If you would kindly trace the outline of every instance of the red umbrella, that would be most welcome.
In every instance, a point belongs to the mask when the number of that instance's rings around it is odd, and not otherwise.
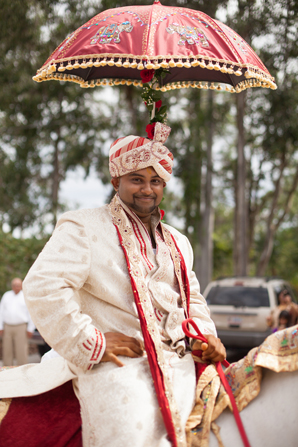
[[[220,83],[226,84],[226,89],[232,92],[238,92],[251,87],[277,88],[274,79],[249,45],[229,27],[199,11],[186,8],[162,6],[159,1],[155,0],[153,5],[124,7],[107,10],[98,14],[67,37],[37,72],[33,79],[38,82],[54,79],[79,83],[83,87],[93,87],[97,85],[118,85],[122,84],[142,86],[140,71],[145,68],[151,70],[162,68],[170,70],[164,78],[160,78],[159,85],[155,85],[156,89],[166,90],[185,87],[221,89]]]

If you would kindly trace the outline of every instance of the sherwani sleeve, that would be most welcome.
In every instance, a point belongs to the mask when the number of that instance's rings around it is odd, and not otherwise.
[[[92,323],[91,317],[81,311],[80,302],[76,293],[82,288],[88,278],[91,260],[89,241],[81,215],[75,212],[64,213],[59,221],[51,238],[33,265],[23,283],[23,289],[26,302],[33,321],[46,342],[51,346],[64,358],[84,370],[91,369],[93,365],[99,362],[105,350],[105,337]]]

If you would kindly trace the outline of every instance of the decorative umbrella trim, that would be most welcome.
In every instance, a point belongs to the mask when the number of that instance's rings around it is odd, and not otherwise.
[[[266,88],[276,89],[277,87],[272,76],[251,64],[230,63],[230,61],[202,56],[181,57],[177,56],[157,56],[154,60],[144,59],[144,56],[138,56],[118,54],[101,54],[99,55],[87,55],[83,58],[68,58],[57,60],[55,64],[50,63],[37,71],[37,75],[33,77],[34,81],[40,82],[51,79],[57,79],[51,76],[56,72],[62,72],[66,70],[81,69],[104,66],[106,65],[143,70],[144,68],[149,70],[161,68],[189,68],[199,66],[206,69],[220,71],[223,73],[233,74],[239,76],[243,75],[241,69],[247,70],[244,75],[248,79],[256,79],[266,84]],[[71,80],[74,76],[76,80],[80,80],[79,84],[93,81],[86,81],[82,78],[74,75],[66,80]],[[241,88],[242,85],[248,85],[244,88],[252,87],[242,81],[236,86]],[[178,82],[166,84],[166,86],[176,85]],[[129,83],[135,81],[128,79]],[[205,61],[209,62],[206,65]]]
[[[97,86],[106,86],[133,85],[137,87],[143,87],[142,81],[130,79],[112,79],[106,78],[106,79],[86,81],[82,78],[76,75],[57,73],[46,75],[41,79],[37,79],[33,78],[36,82],[40,82],[52,80],[63,81],[69,81],[77,83],[83,88],[93,88]],[[185,88],[193,88],[217,90],[223,90],[222,86],[213,82],[195,81],[179,81],[169,83],[161,87],[158,86],[154,88],[163,92],[170,90]],[[258,87],[276,89],[276,86],[272,87],[273,86],[266,81],[253,79],[249,79],[241,82],[235,87],[236,88],[225,85],[225,91],[232,93],[238,93],[249,88]]]

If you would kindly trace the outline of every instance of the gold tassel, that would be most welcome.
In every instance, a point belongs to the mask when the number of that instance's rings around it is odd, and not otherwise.
[[[60,72],[66,71],[65,70],[65,68],[62,62],[61,62],[59,67],[58,70]]]
[[[160,66],[165,69],[169,68],[169,65],[165,59],[161,62]]]
[[[169,66],[172,68],[173,68],[177,65],[176,64],[172,58],[169,62]]]
[[[197,67],[199,64],[198,60],[196,59],[195,59],[191,62],[191,66],[193,67]]]
[[[138,65],[136,61],[136,60],[135,58],[131,64],[130,63],[130,68],[134,68],[133,69],[137,68],[137,64]]]
[[[158,70],[160,68],[160,64],[159,64],[158,60],[154,60],[154,68],[153,66],[154,70]]]
[[[75,62],[73,66],[74,69],[79,69],[80,68],[80,64],[79,64],[78,60],[75,60]]]
[[[129,60],[127,57],[126,60],[122,65],[124,68],[129,68],[130,66]]]
[[[120,58],[116,61],[115,66],[118,67],[122,67],[122,59]]]
[[[215,69],[213,70],[220,71],[221,69],[219,62],[217,61],[213,68]]]
[[[137,67],[138,70],[143,70],[144,69],[144,65],[143,64],[141,60]]]
[[[108,62],[108,66],[114,66],[115,65],[114,60],[114,58],[111,58]]]
[[[146,69],[150,70],[154,69],[154,66],[150,60],[146,63]]]
[[[209,61],[209,65],[208,63],[207,68],[209,70],[213,70],[214,69],[214,65],[213,65],[212,61]]]
[[[187,62],[183,62],[185,63],[183,64],[185,68],[191,68],[191,63],[190,65],[189,61],[185,61]]]
[[[182,60],[180,58],[176,64],[176,67],[182,68],[183,66]]]
[[[100,63],[99,59],[97,58],[93,65],[95,65],[93,66],[97,68],[100,67],[101,64]]]
[[[88,64],[86,64],[88,68],[94,67],[93,66],[93,62],[92,58],[86,63]]]
[[[84,59],[82,63],[80,65],[81,68],[86,69],[87,67],[86,60]]]
[[[52,73],[56,71],[56,63],[55,63],[51,65],[50,66],[48,70],[51,74]]]

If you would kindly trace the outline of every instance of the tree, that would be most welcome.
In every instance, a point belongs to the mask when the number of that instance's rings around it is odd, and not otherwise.
[[[80,165],[84,167],[87,175],[94,158],[94,147],[99,153],[103,139],[102,133],[110,128],[109,119],[111,106],[106,105],[107,116],[101,115],[99,106],[92,92],[80,89],[77,85],[54,82],[37,84],[32,81],[32,76],[37,67],[41,66],[55,46],[62,41],[66,34],[87,19],[85,9],[81,7],[79,2],[73,0],[58,3],[60,8],[67,8],[62,17],[57,6],[58,2],[33,1],[21,4],[19,10],[14,3],[5,2],[3,32],[0,36],[1,49],[3,57],[0,67],[0,78],[7,87],[0,92],[0,103],[2,127],[0,134],[1,146],[1,156],[4,161],[2,179],[0,186],[6,190],[5,200],[0,203],[0,211],[2,223],[7,223],[12,232],[16,227],[23,229],[37,222],[43,223],[43,216],[52,215],[51,219],[54,224],[61,205],[59,199],[59,187],[68,170]],[[11,34],[11,38],[6,41],[5,27],[11,15],[23,26],[16,26]]]

